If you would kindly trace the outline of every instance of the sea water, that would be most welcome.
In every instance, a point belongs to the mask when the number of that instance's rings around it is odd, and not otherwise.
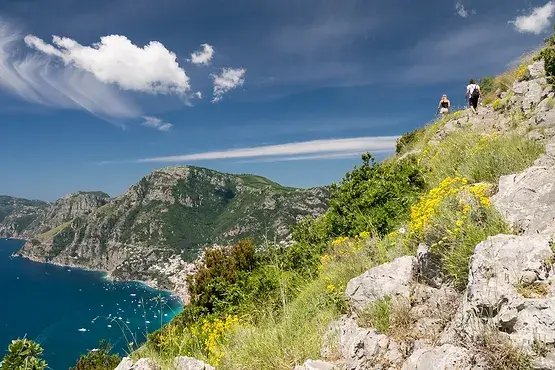
[[[156,291],[142,284],[133,282],[113,282],[105,279],[104,274],[72,268],[39,263],[20,258],[11,258],[12,253],[18,250],[22,245],[22,241],[0,239],[0,362],[12,339],[25,337],[39,342],[44,349],[44,358],[52,370],[65,370],[74,365],[81,354],[98,347],[99,341],[106,338],[113,346],[113,352],[124,355],[129,351],[129,344],[144,343],[145,333],[154,331],[169,320],[182,309],[180,301],[166,292]]]

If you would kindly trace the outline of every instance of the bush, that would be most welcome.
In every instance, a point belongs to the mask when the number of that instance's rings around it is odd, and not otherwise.
[[[402,160],[382,163],[377,163],[369,153],[362,156],[363,165],[346,174],[340,185],[332,184],[329,205],[329,209],[326,214],[328,220],[331,237],[342,236],[353,236],[365,231],[369,231],[380,235],[384,235],[391,231],[399,222],[407,217],[409,208],[426,186],[420,168],[413,157],[409,157]]]
[[[477,244],[489,236],[509,232],[508,228],[502,218],[492,206],[488,197],[489,186],[485,184],[470,184],[466,178],[457,177],[455,178],[447,177],[437,187],[432,189],[425,195],[411,208],[411,220],[409,224],[409,237],[413,239],[414,244],[423,242],[431,246],[432,251],[441,257],[443,273],[458,287],[463,289],[468,280],[469,261]]]
[[[122,359],[116,354],[110,354],[111,349],[111,345],[106,340],[100,340],[99,346],[97,350],[92,350],[85,354],[80,357],[75,366],[69,370],[111,370],[115,369]]]
[[[43,349],[39,344],[27,339],[18,339],[12,341],[8,348],[8,353],[3,357],[1,370],[44,370],[47,366],[46,362],[40,358],[43,353]]]
[[[400,154],[406,151],[422,134],[425,129],[424,127],[420,127],[410,132],[404,134],[397,140],[396,147],[396,154]]]

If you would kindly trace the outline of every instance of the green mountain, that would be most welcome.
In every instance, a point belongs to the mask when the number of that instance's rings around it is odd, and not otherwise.
[[[47,208],[23,230],[23,235],[29,241],[18,254],[38,261],[108,271],[113,278],[144,280],[155,286],[172,289],[184,279],[176,272],[190,269],[189,263],[197,258],[203,247],[215,245],[227,246],[244,237],[250,237],[260,245],[266,240],[287,241],[290,236],[289,226],[295,224],[301,217],[318,215],[327,210],[328,188],[300,189],[284,187],[263,177],[251,175],[233,175],[191,166],[187,167],[169,167],[154,171],[129,188],[123,195],[110,199],[107,194],[96,192],[83,192],[71,194],[55,202]]]

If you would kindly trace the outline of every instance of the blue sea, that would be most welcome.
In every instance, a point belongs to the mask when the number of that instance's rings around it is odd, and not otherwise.
[[[77,269],[38,263],[21,258],[10,258],[11,254],[22,246],[22,241],[0,239],[0,361],[12,339],[26,337],[41,343],[44,349],[44,358],[52,370],[66,370],[75,364],[80,355],[91,349],[97,348],[101,339],[108,339],[114,347],[113,351],[125,356],[129,342],[144,342],[146,332],[152,332],[168,321],[182,309],[180,301],[166,292],[157,291],[135,282],[112,282],[105,279],[104,274]]]

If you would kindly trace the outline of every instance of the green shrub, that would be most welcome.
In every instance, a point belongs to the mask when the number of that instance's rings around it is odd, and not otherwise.
[[[45,361],[41,359],[43,353],[43,349],[39,344],[27,339],[18,339],[12,341],[8,348],[8,353],[3,357],[1,370],[44,370],[47,366]]]
[[[384,235],[391,231],[400,221],[407,218],[409,208],[425,187],[423,176],[415,158],[409,157],[399,161],[377,163],[369,153],[362,156],[363,165],[346,174],[340,185],[332,184],[328,211],[326,215],[328,219],[331,237],[342,236],[353,236],[365,231],[370,231],[380,235]]]
[[[104,340],[99,341],[99,346],[97,350],[92,350],[85,354],[80,357],[75,366],[69,370],[113,370],[120,363],[121,359],[117,354],[109,354],[112,348],[110,344]]]
[[[400,154],[406,151],[406,149],[412,145],[423,133],[425,129],[425,127],[420,127],[410,132],[404,134],[397,140],[396,147],[396,154]]]

